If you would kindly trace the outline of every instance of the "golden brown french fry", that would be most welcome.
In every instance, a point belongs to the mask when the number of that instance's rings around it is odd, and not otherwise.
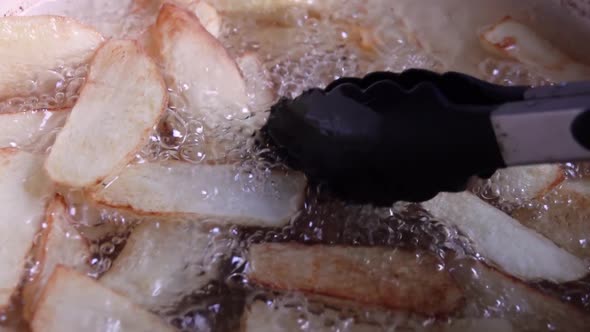
[[[52,179],[59,184],[80,188],[94,186],[108,176],[122,169],[134,158],[137,151],[143,147],[152,129],[158,122],[167,102],[167,96],[164,82],[156,65],[140,48],[135,42],[111,40],[107,42],[100,48],[92,62],[88,80],[63,129],[59,134],[46,162],[45,168]]]
[[[25,267],[26,256],[32,246],[35,235],[39,230],[46,200],[50,198],[53,187],[42,171],[43,157],[12,149],[0,149],[0,208],[2,215],[0,222],[0,241],[2,249],[0,253],[0,312],[5,310],[10,304],[11,298],[19,286]]]
[[[57,265],[62,265],[70,267],[82,273],[89,273],[89,265],[87,264],[91,254],[87,243],[78,232],[71,223],[66,204],[62,196],[56,196],[48,205],[45,212],[45,220],[46,226],[42,231],[38,242],[33,248],[33,257],[38,263],[34,270],[34,273],[24,286],[22,295],[23,299],[23,312],[25,319],[30,320],[41,292]]]
[[[69,18],[58,16],[9,16],[0,18],[0,99],[5,99],[11,97],[25,97],[30,95],[31,91],[30,82],[35,81],[46,72],[63,65],[74,66],[88,62],[104,40],[102,36],[96,31]],[[37,91],[38,94],[47,93],[53,91]]]
[[[415,252],[382,248],[370,248],[316,245],[308,246],[291,243],[266,243],[251,246],[249,252],[249,267],[247,274],[250,281],[261,286],[277,290],[287,291],[291,290],[356,302],[360,305],[383,307],[395,310],[404,310],[431,315],[441,315],[453,313],[461,307],[463,298],[461,292],[447,271],[437,270],[438,261],[435,257],[425,254],[418,257]]]
[[[218,276],[221,257],[213,257],[213,252],[218,255],[230,249],[225,239],[209,237],[209,233],[203,226],[193,222],[170,222],[144,221],[132,232],[123,250],[116,259],[112,267],[99,280],[102,284],[126,296],[131,300],[145,308],[154,311],[167,308],[177,303],[184,296],[200,289],[213,279]]]
[[[527,280],[545,279],[557,282],[562,282],[580,279],[588,273],[588,268],[583,261],[557,246],[553,242],[532,230],[524,226],[508,215],[485,202],[469,192],[461,193],[441,193],[431,200],[422,204],[424,208],[436,218],[456,227],[471,240],[475,249],[486,259],[490,260],[506,272],[519,278]]]
[[[175,331],[174,328],[155,315],[138,306],[125,297],[103,286],[98,282],[74,270],[60,265],[56,267],[42,293],[31,323],[31,331],[36,332],[124,331]]]
[[[305,177],[299,173],[273,172],[269,178],[249,184],[246,179],[235,179],[238,174],[233,165],[197,165],[175,161],[131,165],[118,175],[117,179],[103,189],[99,189],[91,195],[95,201],[108,206],[126,209],[141,215],[188,217],[192,219],[209,219],[222,223],[271,227],[281,227],[288,223],[290,219],[301,207],[305,193],[306,183]]]
[[[522,207],[512,212],[512,216],[526,226],[537,231],[564,249],[581,258],[590,258],[590,248],[586,242],[590,235],[590,180],[568,180],[553,192],[545,197],[537,199],[531,206]]]

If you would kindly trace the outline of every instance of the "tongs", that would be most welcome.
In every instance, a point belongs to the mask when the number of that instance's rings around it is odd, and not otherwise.
[[[452,72],[440,74],[425,70],[411,69],[402,73],[380,72],[372,73],[362,78],[341,78],[328,85],[325,89],[310,89],[294,99],[283,98],[271,108],[269,118],[262,130],[263,141],[290,167],[305,172],[313,185],[320,185],[343,199],[357,203],[370,203],[378,205],[389,205],[398,200],[417,202],[428,200],[440,192],[456,192],[464,190],[472,176],[488,178],[498,169],[510,166],[590,160],[590,82],[577,82],[541,87],[495,85],[464,74]]]

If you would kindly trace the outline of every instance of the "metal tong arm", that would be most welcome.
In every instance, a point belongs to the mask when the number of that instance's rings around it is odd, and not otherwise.
[[[524,101],[507,103],[492,112],[491,119],[503,159],[507,166],[570,161],[590,160],[590,82],[576,82],[561,85],[533,88],[526,91]]]

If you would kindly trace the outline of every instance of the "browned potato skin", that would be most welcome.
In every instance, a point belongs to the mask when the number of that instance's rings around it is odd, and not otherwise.
[[[385,248],[350,247],[340,246],[308,246],[292,243],[266,243],[253,245],[249,252],[250,264],[248,274],[249,280],[261,286],[279,290],[293,290],[345,300],[350,300],[362,305],[376,306],[390,309],[405,310],[428,315],[445,315],[453,313],[463,305],[463,294],[448,272],[437,270],[438,260],[433,256],[425,254],[418,258],[415,252]]]

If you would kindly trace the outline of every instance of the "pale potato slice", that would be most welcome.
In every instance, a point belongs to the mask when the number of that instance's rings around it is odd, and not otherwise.
[[[32,332],[65,332],[94,331],[98,332],[107,331],[176,331],[173,327],[165,323],[162,319],[138,306],[125,297],[103,286],[96,281],[72,269],[58,265],[51,276],[42,294],[34,314],[31,326]]]
[[[419,46],[442,62],[444,70],[461,71],[471,75],[482,76],[480,65],[490,54],[481,46],[478,33],[485,27],[495,23],[506,16],[510,16],[522,22],[563,52],[578,61],[585,61],[590,51],[590,44],[578,42],[585,39],[590,30],[584,18],[574,16],[560,5],[558,1],[538,1],[488,0],[475,1],[453,0],[392,0],[391,4],[396,18],[400,22],[410,41]]]
[[[517,331],[513,326],[510,321],[502,318],[464,318],[452,320],[452,323],[444,325],[436,325],[423,329],[426,331],[461,332],[515,332]]]
[[[82,273],[87,273],[90,269],[87,263],[91,255],[89,247],[86,241],[78,232],[71,223],[66,204],[64,200],[61,196],[56,196],[48,205],[45,212],[45,227],[42,231],[38,242],[33,249],[33,257],[38,263],[33,271],[32,279],[28,280],[23,289],[23,314],[26,320],[30,320],[36,304],[39,298],[41,291],[56,267],[62,265],[70,267]]]
[[[99,203],[114,207],[128,209],[136,213],[159,216],[184,216],[190,218],[212,219],[216,222],[254,226],[277,227],[285,226],[302,205],[307,181],[302,174],[296,173],[273,172],[269,177],[260,181],[249,182],[245,177],[237,179],[238,173],[232,165],[196,165],[174,161],[137,164],[128,167],[111,183],[104,188],[93,193],[92,198]]]
[[[158,122],[167,102],[167,95],[165,85],[157,67],[135,42],[111,40],[107,42],[100,48],[92,62],[88,80],[64,128],[59,134],[46,162],[46,170],[55,182],[73,187],[88,187],[97,184],[109,175],[121,169],[133,159],[137,151],[143,147],[152,129]]]
[[[242,319],[242,332],[286,332],[305,331],[328,332],[334,331],[333,326],[327,326],[325,321],[322,317],[308,313],[304,323],[301,319],[302,313],[297,307],[268,305],[264,302],[258,301],[248,307],[244,313]],[[354,321],[347,321],[346,326],[346,331],[351,332],[364,332],[381,331],[380,326],[361,323]]]
[[[36,111],[13,113],[8,113],[0,114],[0,148],[4,148],[13,147],[17,148],[30,147],[35,144],[45,145],[46,141],[50,140],[52,132],[63,126],[69,113],[69,110],[48,111],[40,110]]]
[[[187,8],[195,13],[201,23],[210,34],[215,37],[219,38],[221,31],[221,18],[215,8],[205,1],[194,1],[189,4]]]
[[[541,331],[585,331],[590,325],[590,319],[588,315],[573,305],[562,302],[558,299],[544,294],[524,283],[500,272],[484,264],[473,261],[459,261],[456,267],[450,269],[454,277],[465,292],[466,300],[464,315],[484,315],[491,318],[500,318],[510,321],[515,330],[536,332]]]
[[[333,0],[237,0],[212,0],[212,4],[218,9],[225,12],[241,12],[246,13],[250,12],[257,13],[269,13],[280,12],[295,6],[321,11],[332,9],[340,2]]]
[[[196,17],[186,10],[170,4],[165,4],[161,10],[156,23],[157,39],[163,62],[165,72],[170,75],[169,86],[183,94],[188,102],[189,111],[198,118],[202,119],[205,125],[210,128],[216,128],[227,122],[227,116],[238,114],[247,107],[248,97],[244,80],[235,62],[220,43],[210,34],[206,30]]]
[[[526,226],[537,231],[564,249],[581,258],[590,258],[590,245],[586,242],[590,237],[590,180],[568,180],[553,192],[545,197],[537,199],[530,207],[525,206],[512,212],[512,216]]]
[[[9,16],[0,18],[0,99],[28,96],[32,91],[31,81],[35,81],[45,72],[56,68],[62,65],[73,66],[88,62],[103,41],[102,36],[95,30],[66,17],[52,16],[37,16],[31,17]],[[41,93],[46,91],[36,91]]]
[[[552,164],[548,165],[541,165],[527,166],[511,167],[499,170],[490,178],[489,183],[493,192],[499,196],[501,201],[517,205],[541,197],[555,188],[565,179],[564,169],[559,165]]]
[[[325,309],[320,316],[308,311],[302,311],[298,306],[274,304],[270,305],[262,301],[257,301],[248,307],[242,318],[242,332],[285,332],[306,331],[329,332],[337,330],[344,330],[350,332],[385,332],[390,330],[401,331],[426,332],[430,331],[449,332],[510,332],[515,331],[509,321],[502,319],[455,319],[449,324],[437,322],[422,327],[419,320],[407,322],[405,318],[395,320],[400,325],[385,327],[379,324],[360,322],[352,317],[343,321],[336,310]],[[334,320],[342,322],[331,325]]]
[[[153,15],[157,15],[162,6],[167,3],[186,9],[195,15],[196,15],[202,25],[210,34],[216,38],[219,37],[221,30],[221,18],[217,10],[206,1],[198,0],[134,0],[134,5],[135,7]]]
[[[178,303],[184,296],[200,289],[210,281],[218,276],[221,259],[221,254],[229,250],[228,242],[221,238],[209,237],[209,232],[197,223],[185,222],[172,222],[143,221],[131,234],[123,250],[116,259],[110,270],[99,279],[102,284],[123,294],[136,303],[152,311],[160,311]]]
[[[480,39],[485,48],[500,55],[515,60],[532,67],[536,71],[551,80],[555,82],[574,80],[582,80],[590,78],[590,67],[578,63],[574,61],[549,42],[541,37],[529,27],[509,17],[507,17],[502,20],[481,33]]]
[[[276,91],[268,71],[263,66],[258,57],[255,53],[247,53],[235,59],[246,81],[247,92],[250,100],[249,104],[256,114],[269,110],[277,99]]]
[[[493,262],[508,273],[522,279],[529,280],[544,279],[557,282],[563,282],[579,279],[588,273],[587,267],[583,261],[557,246],[553,242],[532,230],[524,226],[508,215],[485,202],[469,192],[461,193],[441,193],[431,200],[422,204],[425,209],[436,218],[456,227],[471,240],[475,249],[487,259]]]
[[[11,149],[0,149],[0,245],[0,311],[4,310],[10,303],[11,296],[15,293],[20,282],[25,266],[25,259],[32,245],[35,235],[39,229],[46,201],[50,196],[53,189],[51,183],[42,172],[43,157]]]
[[[277,290],[291,290],[351,301],[364,305],[411,311],[430,315],[441,314],[449,314],[459,309],[462,303],[462,295],[459,289],[447,271],[437,270],[438,261],[435,257],[425,254],[418,257],[415,252],[382,248],[372,248],[314,245],[308,246],[291,243],[266,243],[252,245],[249,250],[249,266],[247,270],[248,279],[255,284]]]

